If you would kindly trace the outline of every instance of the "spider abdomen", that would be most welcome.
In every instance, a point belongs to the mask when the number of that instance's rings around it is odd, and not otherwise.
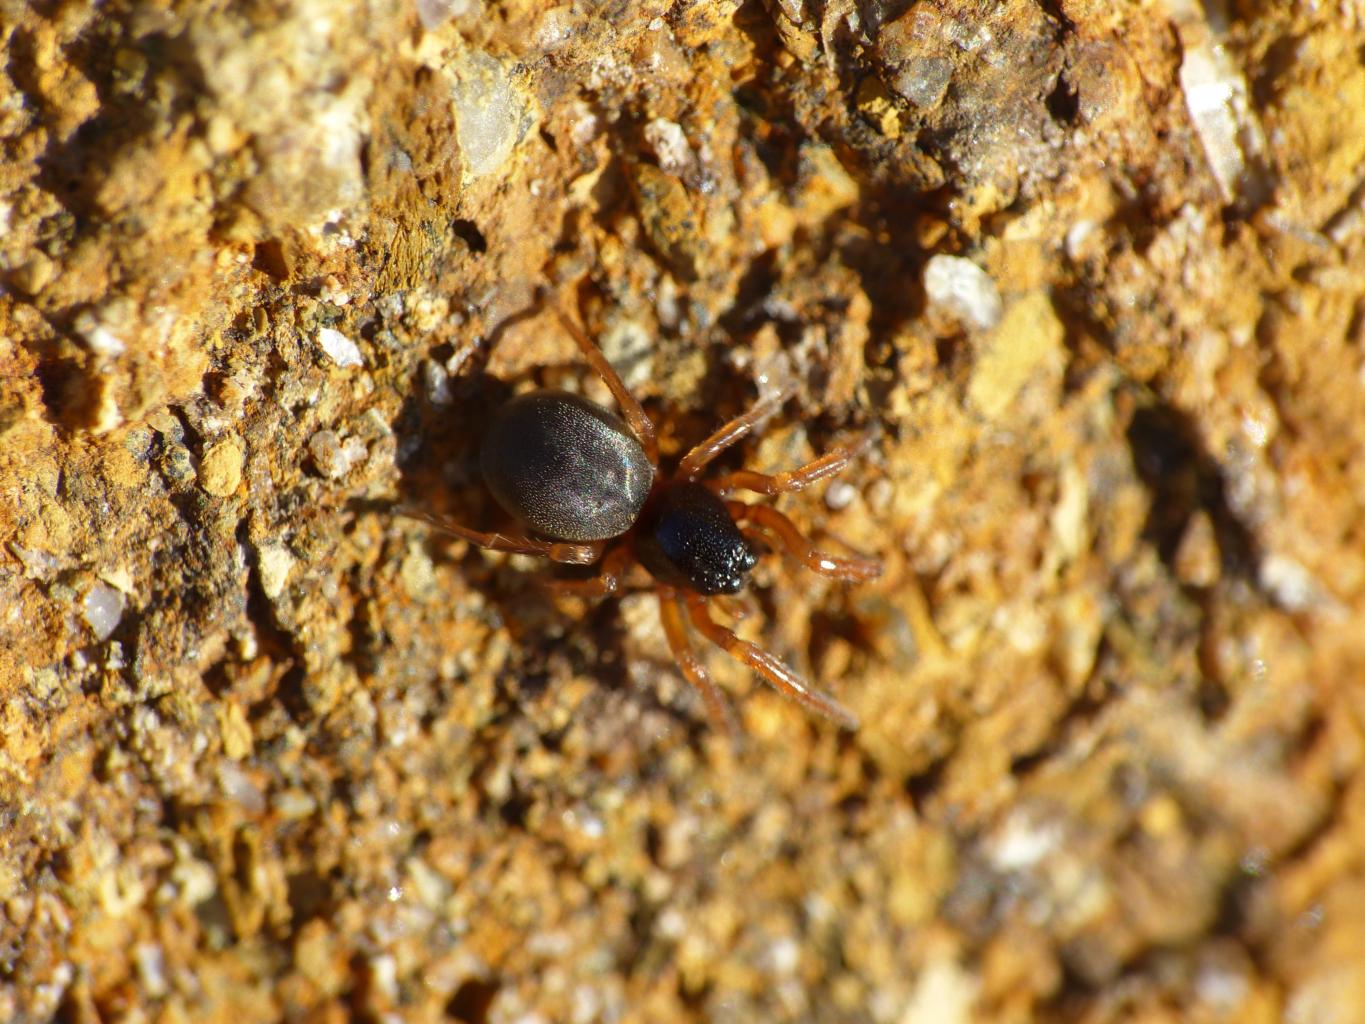
[[[558,390],[540,390],[516,397],[499,410],[484,439],[480,454],[481,471],[492,494],[507,513],[542,536],[570,542],[594,542],[622,535],[635,523],[653,484],[654,468],[641,444],[620,419],[583,397]]]

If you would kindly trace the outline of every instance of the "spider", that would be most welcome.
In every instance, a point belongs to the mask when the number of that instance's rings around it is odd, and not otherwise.
[[[790,397],[790,391],[761,402],[724,425],[684,455],[671,476],[660,471],[656,428],[587,333],[559,307],[555,314],[589,365],[610,390],[626,421],[579,395],[557,390],[537,390],[512,398],[496,412],[480,448],[480,471],[497,504],[524,529],[520,534],[482,531],[408,508],[403,511],[442,531],[488,550],[544,556],[559,563],[600,566],[595,578],[552,581],[551,590],[597,600],[618,592],[627,573],[637,562],[651,574],[665,636],[680,671],[699,694],[714,725],[730,735],[739,735],[734,716],[690,642],[687,625],[761,676],[779,692],[850,730],[859,725],[854,714],[768,651],[742,639],[710,616],[710,601],[721,600],[732,615],[743,614],[729,599],[740,591],[758,559],[756,544],[782,549],[822,576],[855,583],[879,577],[882,565],[877,560],[834,556],[819,550],[777,509],[728,498],[735,489],[771,496],[799,490],[838,472],[871,441],[837,448],[794,470],[770,475],[742,469],[702,482],[702,473],[717,456],[751,432]]]

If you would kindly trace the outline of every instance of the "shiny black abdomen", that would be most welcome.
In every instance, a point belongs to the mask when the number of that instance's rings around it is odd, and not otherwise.
[[[481,446],[480,461],[485,481],[498,503],[521,523],[547,538],[576,542],[603,540],[622,535],[635,523],[652,486],[654,469],[640,443],[621,420],[597,405],[575,394],[543,389],[514,398],[499,410]]]
[[[641,561],[654,576],[664,582],[683,587],[704,595],[733,594],[743,588],[745,575],[756,565],[756,555],[718,497],[699,483],[682,481],[662,486],[646,508],[635,548]]]

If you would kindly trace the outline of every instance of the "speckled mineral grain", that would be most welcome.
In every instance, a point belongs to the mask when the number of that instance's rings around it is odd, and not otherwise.
[[[1215,1021],[1359,1024],[1365,1015],[1365,21],[1358,3],[1044,0],[651,0],[603,5],[501,0],[267,0],[238,4],[7,1],[0,15],[0,1021],[835,1022]],[[848,734],[784,701],[714,649],[705,658],[744,722],[745,745],[718,736],[670,659],[653,597],[637,592],[595,605],[545,592],[553,568],[439,537],[400,507],[496,529],[475,457],[483,425],[507,396],[540,385],[610,400],[538,296],[573,307],[658,423],[665,463],[760,397],[791,390],[785,410],[723,463],[781,470],[873,427],[874,448],[834,483],[777,502],[826,547],[879,554],[886,571],[874,585],[833,586],[774,556],[761,561],[739,631],[818,680],[865,723]]]

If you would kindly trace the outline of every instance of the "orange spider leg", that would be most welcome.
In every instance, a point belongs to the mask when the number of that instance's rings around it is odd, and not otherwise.
[[[710,597],[713,604],[721,609],[722,613],[736,621],[743,621],[756,611],[750,595],[740,594],[733,595],[721,594]]]
[[[757,534],[762,539],[775,539],[780,546],[814,572],[826,577],[851,582],[861,582],[877,578],[882,574],[881,562],[875,559],[838,557],[819,550],[806,538],[792,521],[776,509],[732,500],[725,503],[728,511],[736,521],[753,523],[758,529],[744,530],[746,536]]]
[[[690,594],[685,597],[688,612],[695,627],[708,639],[739,661],[755,670],[778,691],[847,729],[856,729],[859,721],[854,714],[835,700],[812,687],[806,680],[775,656],[751,643],[740,639],[733,632],[717,623],[710,617],[705,596]]]
[[[596,562],[605,547],[604,542],[584,543],[572,543],[540,540],[532,538],[477,530],[410,508],[400,508],[400,514],[419,520],[440,531],[486,549],[501,552],[540,555],[562,563],[586,565]]]
[[[581,327],[560,308],[556,308],[556,313],[561,323],[576,343],[584,358],[609,388],[629,425],[644,448],[651,463],[657,468],[659,453],[655,428],[639,403],[630,392],[600,350]]]
[[[555,594],[595,599],[611,596],[619,590],[622,580],[628,571],[631,554],[629,545],[623,543],[609,552],[600,564],[600,573],[596,576],[581,580],[553,580],[546,583],[546,588]]]
[[[676,475],[679,479],[690,480],[695,479],[703,468],[722,452],[747,435],[763,420],[777,411],[791,396],[794,389],[789,387],[775,395],[758,403],[745,413],[723,425],[687,453],[677,467]]]
[[[875,439],[876,433],[870,431],[853,444],[841,446],[794,470],[768,474],[743,469],[727,474],[707,484],[715,491],[724,493],[737,489],[743,489],[771,496],[799,490],[839,472],[851,461],[869,448]]]
[[[659,605],[661,621],[672,655],[684,676],[700,695],[714,727],[735,738],[742,734],[733,713],[720,691],[709,677],[689,642],[684,615],[684,606],[677,590],[660,585],[656,589]]]

